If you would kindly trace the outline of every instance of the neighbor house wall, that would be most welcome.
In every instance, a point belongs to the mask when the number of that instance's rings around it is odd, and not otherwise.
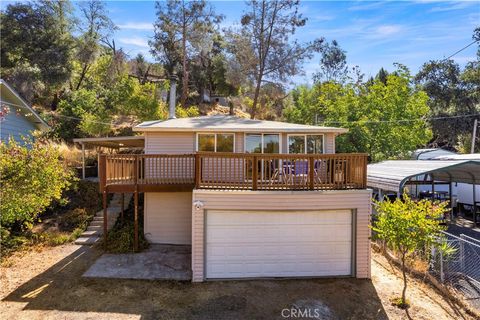
[[[193,205],[192,210],[192,281],[197,282],[204,280],[204,256],[205,252],[204,241],[205,210],[330,210],[349,209],[356,211],[356,224],[355,253],[356,257],[355,274],[356,278],[370,278],[370,238],[371,190],[343,190],[321,191],[237,191],[227,190],[223,191],[205,190],[193,190],[193,204],[197,201],[201,202],[200,206]]]
[[[8,106],[3,106],[10,109],[9,111],[1,122],[1,131],[0,129],[1,137],[1,141],[6,142],[11,138],[18,142],[23,143],[22,137],[32,137],[32,132],[36,129],[35,125],[31,122],[22,114],[16,112],[15,108]]]
[[[152,243],[177,244],[191,244],[191,214],[192,192],[145,192],[144,217],[144,233],[148,241]]]

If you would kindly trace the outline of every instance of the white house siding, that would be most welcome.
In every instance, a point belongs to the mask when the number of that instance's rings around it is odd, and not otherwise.
[[[189,154],[194,153],[195,149],[195,133],[191,132],[169,132],[155,133],[145,132],[145,154]]]
[[[192,278],[194,282],[203,281],[205,277],[204,262],[204,255],[205,251],[204,244],[204,226],[205,212],[209,210],[276,210],[283,211],[290,210],[294,211],[305,210],[340,210],[347,209],[356,211],[355,248],[355,277],[360,278],[370,278],[370,231],[369,226],[371,210],[371,190],[304,191],[229,191],[193,190],[193,202],[199,201],[203,204],[198,208],[192,206]]]
[[[148,241],[152,243],[175,244],[191,244],[191,214],[192,192],[160,192],[156,193],[148,192],[145,195],[144,233]]]
[[[15,141],[22,143],[22,137],[32,137],[32,132],[36,129],[33,123],[27,120],[23,114],[17,114],[15,108],[10,107],[9,106],[10,110],[4,119],[0,121],[0,129],[1,141],[7,142],[11,136]]]

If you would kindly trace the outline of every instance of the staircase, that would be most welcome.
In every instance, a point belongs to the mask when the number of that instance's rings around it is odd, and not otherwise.
[[[99,210],[96,214],[85,231],[76,239],[75,244],[82,245],[91,245],[99,241],[103,235],[103,210]],[[109,231],[114,225],[117,219],[121,212],[121,203],[122,199],[121,194],[114,194],[108,205],[107,211],[108,217],[108,223],[107,227]],[[126,210],[132,198],[133,194],[126,193],[124,197],[124,209]]]

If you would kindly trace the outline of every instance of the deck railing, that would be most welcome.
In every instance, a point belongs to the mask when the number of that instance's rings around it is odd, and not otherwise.
[[[106,191],[128,192],[133,188],[142,191],[166,190],[178,188],[187,189],[228,189],[251,190],[311,190],[334,189],[366,189],[366,176],[367,154],[267,154],[225,153],[202,152],[194,154],[172,155],[163,154],[117,155],[101,155],[99,165],[100,187]]]

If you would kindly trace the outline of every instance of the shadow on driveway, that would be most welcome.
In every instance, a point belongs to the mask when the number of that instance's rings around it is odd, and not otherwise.
[[[159,281],[85,278],[81,275],[103,254],[100,250],[83,246],[41,274],[33,278],[6,296],[2,301],[24,302],[26,310],[48,310],[84,312],[113,313],[136,315],[143,319],[282,319],[282,310],[294,308],[318,309],[322,319],[388,319],[371,280],[352,279],[309,279],[240,281],[193,283],[186,281]]]

